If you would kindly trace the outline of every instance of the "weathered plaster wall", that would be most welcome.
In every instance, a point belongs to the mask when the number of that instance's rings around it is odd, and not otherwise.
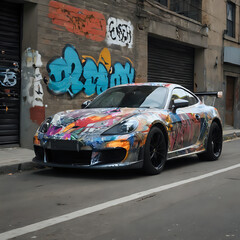
[[[146,75],[136,74],[137,70],[143,66],[141,62],[140,66],[138,57],[142,57],[136,48],[136,43],[146,44],[144,38],[139,40],[138,33],[136,26],[136,1],[121,1],[117,0],[113,1],[109,0],[99,1],[90,0],[86,1],[56,1],[44,0],[38,2],[36,5],[28,3],[25,4],[24,20],[23,25],[22,70],[21,128],[21,145],[25,147],[31,147],[32,143],[32,136],[41,121],[46,117],[63,110],[80,108],[83,101],[92,98],[108,88],[115,85],[146,80]]]
[[[186,18],[161,7],[155,1],[147,0],[142,5],[140,0],[105,0],[101,1],[91,0],[72,0],[54,1],[46,0],[38,1],[30,0],[38,3],[24,3],[24,10],[22,56],[22,88],[21,111],[21,145],[31,147],[32,143],[32,135],[43,118],[63,110],[80,108],[82,102],[95,96],[109,87],[119,84],[134,82],[147,82],[148,60],[148,35],[152,34],[167,39],[192,46],[195,50],[194,89],[198,91],[225,90],[225,74],[222,64],[223,45],[237,47],[239,31],[237,27],[236,39],[230,39],[223,35],[226,25],[226,0],[203,0],[202,13],[202,23]],[[220,113],[224,118],[224,99],[216,101],[216,106],[220,108]],[[235,19],[239,20],[239,8],[237,8]],[[235,70],[231,67],[230,72]],[[237,5],[240,1],[235,1]]]
[[[138,25],[140,29],[139,32],[143,35],[146,42],[145,38],[149,34],[172,41],[176,42],[180,44],[188,45],[195,48],[194,71],[194,87],[195,91],[204,91],[206,88],[206,69],[205,62],[206,54],[204,53],[204,49],[208,48],[208,35],[205,27],[201,23],[191,19],[185,17],[168,10],[160,5],[156,1],[146,0],[142,6],[138,8]],[[141,44],[142,49],[141,52],[141,61],[148,58],[147,45]],[[138,68],[137,75],[140,71],[142,76],[144,76],[143,72],[147,72],[147,61],[144,61],[144,65],[139,70]]]
[[[32,108],[39,105],[34,99],[37,93],[34,90],[38,89],[37,82],[40,86],[42,85],[41,81],[37,81],[35,74],[39,74],[40,65],[34,67],[33,64],[36,64],[37,56],[39,61],[39,57],[36,51],[37,47],[38,36],[37,25],[37,17],[38,9],[37,11],[38,4],[28,2],[24,4],[23,21],[23,27],[22,52],[22,56],[21,71],[22,69],[21,78],[21,85],[20,114],[20,143],[22,147],[32,148],[32,135],[38,126],[39,121],[35,121],[33,115],[37,115],[41,112],[34,113]],[[42,110],[42,115],[41,120],[45,116]]]
[[[43,65],[47,67],[42,70],[42,74],[46,79],[46,83],[44,87],[44,101],[47,105],[46,110],[46,116],[53,114],[57,111],[75,108],[79,108],[82,102],[87,99],[99,94],[107,88],[115,84],[133,82],[135,79],[135,70],[137,63],[135,56],[135,44],[136,40],[134,22],[135,10],[136,6],[126,1],[99,1],[96,5],[96,1],[62,1],[61,3],[57,1],[42,1],[39,5],[38,17],[39,21],[38,29],[41,37],[39,39],[38,48],[42,55]]]
[[[239,0],[233,1],[236,5],[236,17],[235,15],[236,27],[235,38],[231,38],[224,33],[227,27],[226,26],[226,7],[227,1],[223,0],[219,1],[220,0],[203,0],[203,24],[208,27],[208,48],[204,51],[205,56],[206,82],[206,90],[209,91],[223,90],[223,98],[216,101],[216,106],[219,110],[224,123],[225,114],[226,86],[226,76],[230,76],[234,73],[237,73],[239,67],[234,65],[228,66],[223,62],[224,52],[223,53],[224,46],[229,46],[239,48],[239,10]],[[239,113],[235,110],[235,127],[237,127],[239,120]],[[235,94],[235,109],[239,101],[238,94]],[[236,87],[240,86],[239,85],[239,80],[236,81]]]

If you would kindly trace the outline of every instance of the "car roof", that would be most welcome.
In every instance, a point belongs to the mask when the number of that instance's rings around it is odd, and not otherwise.
[[[181,88],[189,92],[195,96],[196,99],[198,99],[198,101],[202,101],[198,98],[198,96],[195,95],[195,93],[194,93],[188,89],[182,86],[182,85],[170,83],[160,82],[148,82],[144,83],[135,83],[119,85],[115,86],[116,87],[127,86],[125,87],[130,86],[130,87],[133,86],[156,86],[168,88],[171,92],[174,88],[177,88],[175,87]]]

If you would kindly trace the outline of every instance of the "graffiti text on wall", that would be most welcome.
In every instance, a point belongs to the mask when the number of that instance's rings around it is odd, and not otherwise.
[[[122,46],[127,46],[130,48],[132,48],[133,42],[133,26],[129,20],[128,22],[124,20],[118,19],[112,17],[108,19],[107,26],[107,37],[106,39],[108,44],[116,44]]]
[[[55,94],[62,94],[68,92],[72,97],[81,91],[84,91],[86,95],[99,94],[106,90],[107,88],[122,84],[133,83],[135,78],[135,71],[131,63],[127,61],[124,66],[118,62],[111,66],[111,58],[109,50],[105,48],[101,51],[98,62],[93,57],[89,56],[83,56],[82,62],[81,61],[75,48],[71,45],[67,44],[63,50],[63,56],[49,61],[47,65],[47,70],[49,74],[50,79],[48,84],[48,88]]]
[[[6,71],[4,72],[0,72],[0,82],[2,86],[7,87],[11,87],[16,85],[17,81],[16,73],[11,71],[9,70],[11,69],[6,69]]]
[[[78,35],[84,36],[89,39],[96,41],[102,41],[105,39],[106,31],[106,21],[104,16],[100,13],[78,8],[65,4],[55,1],[49,1],[49,12],[48,16],[52,19],[52,23],[61,26],[65,27],[68,31],[74,33]]]
[[[45,117],[45,108],[43,104],[43,94],[44,96],[43,88],[41,83],[42,79],[42,76],[40,72],[40,68],[41,68],[43,64],[41,60],[41,56],[37,50],[31,49],[30,47],[25,50],[23,57],[23,61],[24,60],[22,64],[23,76],[22,89],[23,89],[22,93],[22,97],[25,105],[27,102],[30,106],[30,118],[31,120],[39,125],[44,121]]]

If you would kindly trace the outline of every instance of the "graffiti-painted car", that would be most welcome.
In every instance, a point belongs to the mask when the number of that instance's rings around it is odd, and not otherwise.
[[[214,107],[205,105],[196,95],[179,85],[163,83],[144,83],[142,84],[134,84],[122,85],[111,88],[102,93],[83,109],[60,112],[45,120],[37,131],[34,137],[34,148],[36,156],[33,161],[45,166],[56,167],[85,168],[142,168],[147,174],[157,174],[161,172],[166,160],[197,153],[200,158],[207,160],[216,160],[220,157],[222,148],[222,126],[220,117],[218,112]]]

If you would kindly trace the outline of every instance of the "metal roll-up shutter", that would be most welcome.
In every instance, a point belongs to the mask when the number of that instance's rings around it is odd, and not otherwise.
[[[190,47],[159,39],[152,37],[148,37],[148,82],[166,82],[179,84],[189,89],[189,90],[193,90],[194,65],[194,49]]]
[[[21,12],[21,5],[19,4],[2,1],[0,1],[0,145],[4,144],[8,144],[19,143],[19,124],[20,102],[19,95],[20,97],[20,34]]]

